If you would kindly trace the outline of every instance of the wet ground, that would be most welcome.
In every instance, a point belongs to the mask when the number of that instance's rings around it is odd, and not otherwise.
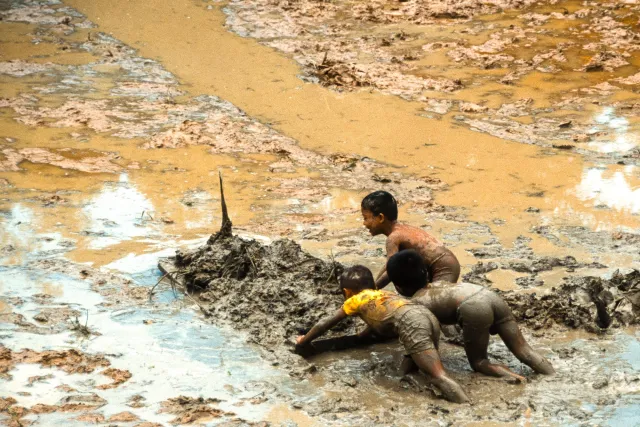
[[[315,256],[381,267],[384,241],[368,237],[360,225],[359,201],[369,191],[384,187],[399,197],[402,219],[424,227],[443,239],[461,260],[467,279],[511,292],[544,294],[563,283],[563,277],[604,276],[638,266],[637,72],[637,4],[559,2],[505,12],[487,5],[456,12],[427,10],[414,0],[364,11],[348,2],[154,2],[96,1],[89,3],[70,1],[0,2],[0,165],[1,219],[2,421],[10,425],[62,425],[94,423],[137,425],[198,422],[237,425],[265,421],[279,423],[390,424],[518,422],[629,425],[638,409],[638,350],[636,329],[617,328],[603,335],[575,332],[563,324],[541,332],[530,326],[527,334],[561,372],[553,379],[534,378],[524,386],[505,384],[472,375],[459,348],[448,344],[443,351],[447,366],[471,391],[475,404],[462,410],[435,398],[416,378],[402,379],[393,370],[399,353],[393,344],[312,359],[319,374],[295,376],[229,324],[204,318],[196,307],[164,284],[151,302],[147,292],[160,279],[156,261],[180,248],[199,247],[220,224],[217,173],[222,170],[234,230],[264,240],[292,237]],[[490,352],[522,373],[502,344],[494,343]]]

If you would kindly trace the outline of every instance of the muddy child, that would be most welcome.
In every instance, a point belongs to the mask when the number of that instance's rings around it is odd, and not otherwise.
[[[429,288],[425,288],[428,272],[418,252],[411,250],[404,250],[392,256],[387,262],[387,272],[392,281],[408,295],[413,294],[412,301],[420,304],[429,309],[443,325],[457,324],[461,326],[466,355],[474,371],[497,377],[507,377],[521,382],[525,378],[516,374],[503,365],[490,363],[487,352],[490,335],[498,334],[511,352],[522,362],[540,374],[551,374],[555,373],[551,364],[542,356],[534,351],[525,340],[508,305],[495,292],[478,285],[467,283],[452,285],[435,282]]]
[[[305,335],[297,337],[296,344],[302,346],[308,344],[347,317],[357,315],[367,324],[367,328],[361,335],[373,334],[383,337],[393,337],[397,336],[416,366],[428,376],[434,385],[440,389],[447,400],[460,403],[469,401],[461,386],[448,376],[441,363],[438,350],[440,329],[436,318],[425,307],[393,293],[376,289],[371,271],[363,266],[354,266],[345,271],[340,279],[340,285],[343,289],[346,301],[340,309],[331,316],[319,322]]]
[[[386,246],[387,258],[402,250],[413,249],[419,253],[428,269],[429,277],[432,281],[457,283],[460,273],[460,264],[455,256],[440,240],[419,228],[397,222],[398,210],[396,199],[387,191],[376,191],[366,196],[361,203],[361,210],[365,226],[373,236],[381,234],[387,235]],[[381,270],[376,279],[376,285],[379,290],[391,283],[385,268]]]

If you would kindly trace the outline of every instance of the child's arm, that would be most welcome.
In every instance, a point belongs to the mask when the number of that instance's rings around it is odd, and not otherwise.
[[[377,289],[382,289],[387,286],[391,282],[386,271],[386,262],[384,268],[378,273],[375,284]],[[397,242],[391,236],[387,238],[386,247],[387,256],[387,260],[399,251],[399,243]]]
[[[296,344],[300,346],[304,346],[323,334],[337,324],[342,320],[348,317],[343,308],[340,308],[334,315],[326,318],[317,323],[307,334],[303,336],[299,336],[296,340]]]

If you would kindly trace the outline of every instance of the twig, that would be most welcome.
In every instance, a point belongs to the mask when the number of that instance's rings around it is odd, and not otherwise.
[[[340,284],[337,277],[334,273],[336,269],[336,265],[335,258],[332,252],[332,250],[330,250],[330,258],[332,261],[332,268],[327,279],[325,283],[325,286],[330,281],[332,276],[334,276],[338,285],[339,288]]]
[[[153,301],[152,300],[153,293],[155,289],[166,277],[170,276],[170,273],[168,272],[163,275],[151,289],[149,292],[149,302]]]
[[[258,270],[252,256],[247,247],[245,247],[245,251],[247,254],[247,255],[249,258],[254,270],[254,277],[257,276]]]

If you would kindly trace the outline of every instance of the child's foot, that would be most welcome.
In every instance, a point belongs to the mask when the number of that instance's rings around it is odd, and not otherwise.
[[[523,384],[527,382],[526,378],[522,376],[515,374],[512,373],[508,375],[503,378],[510,384]]]

